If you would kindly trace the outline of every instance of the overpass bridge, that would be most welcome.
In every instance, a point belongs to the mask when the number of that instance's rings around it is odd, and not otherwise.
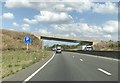
[[[43,44],[43,40],[50,40],[61,41],[66,42],[79,43],[89,45],[93,45],[93,41],[89,40],[83,40],[79,38],[71,38],[67,37],[53,36],[40,34],[34,34],[34,36],[35,36],[42,41]]]

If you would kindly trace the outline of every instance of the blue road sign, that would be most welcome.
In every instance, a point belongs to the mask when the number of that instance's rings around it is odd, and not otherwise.
[[[31,42],[31,38],[29,36],[25,36],[27,37],[24,37],[24,43],[26,44],[30,44]]]

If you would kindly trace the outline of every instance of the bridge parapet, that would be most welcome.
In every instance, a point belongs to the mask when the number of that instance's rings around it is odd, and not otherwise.
[[[53,36],[45,35],[41,34],[43,35],[38,34],[34,34],[37,38],[42,39],[50,40],[61,41],[68,42],[79,43],[84,44],[93,45],[93,41],[89,40],[83,40],[79,38],[75,38],[63,37]]]

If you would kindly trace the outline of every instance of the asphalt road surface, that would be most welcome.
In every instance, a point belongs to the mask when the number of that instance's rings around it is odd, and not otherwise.
[[[32,78],[31,77],[30,81],[117,81],[118,79],[118,62],[116,61],[109,60],[98,58],[88,56],[84,56],[83,54],[74,53],[64,52],[61,54],[56,54],[53,60],[47,65],[46,66],[45,68],[38,73]]]
[[[60,54],[55,54],[55,55],[51,61],[39,71],[35,74],[30,77],[26,77],[22,76],[24,77],[24,80],[29,78],[28,82],[29,81],[118,81],[118,61],[104,58],[100,58],[96,57],[87,56],[87,54],[74,53],[70,52],[64,52]],[[13,75],[14,79],[16,78]],[[21,74],[23,75],[25,74]]]

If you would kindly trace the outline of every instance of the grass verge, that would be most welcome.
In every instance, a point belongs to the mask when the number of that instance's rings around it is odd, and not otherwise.
[[[4,78],[10,75],[14,74],[19,71],[26,68],[27,67],[39,61],[43,58],[45,58],[51,54],[52,54],[52,52],[43,50],[36,51],[32,51],[18,50],[14,51],[6,50],[7,51],[2,51],[2,78]]]

